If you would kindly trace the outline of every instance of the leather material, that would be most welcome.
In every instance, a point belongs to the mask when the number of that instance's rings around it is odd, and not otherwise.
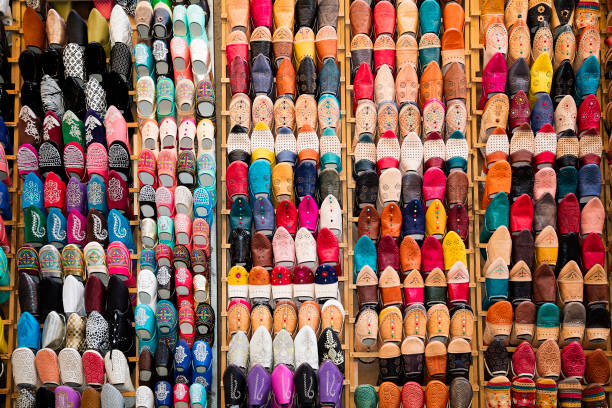
[[[514,319],[514,327],[511,336],[510,344],[516,344],[523,341],[530,342],[533,338],[535,332],[536,310],[535,304],[528,300],[519,303],[516,308]]]
[[[512,259],[513,263],[524,261],[529,269],[533,269],[534,263],[535,262],[534,251],[535,246],[533,236],[529,230],[521,230],[517,235],[513,236],[512,243]]]
[[[469,217],[467,207],[464,205],[458,204],[450,210],[448,214],[447,225],[447,230],[456,232],[465,244],[468,240],[469,226]]]
[[[605,354],[601,349],[597,349],[592,352],[586,355],[586,360],[585,381],[589,383],[604,384],[609,381],[610,373],[610,369],[606,359],[605,364],[603,358]]]
[[[442,100],[442,88],[443,82],[442,73],[438,64],[431,61],[424,69],[420,78],[419,100],[419,104],[422,108],[429,99],[435,99]]]
[[[511,115],[508,119],[509,121],[509,125],[512,130],[518,127],[523,124],[529,123],[531,111],[527,96],[523,89],[520,89],[512,98],[510,105],[510,109]]]
[[[607,303],[609,296],[608,292],[609,284],[607,277],[601,265],[593,265],[584,276],[584,294],[587,305],[590,305],[600,303]]]
[[[301,61],[297,73],[297,87],[299,94],[307,94],[314,95],[316,94],[317,78],[317,71],[313,59],[309,56],[305,56]]]
[[[361,269],[356,279],[356,283],[360,307],[371,305],[376,305],[378,301],[378,295],[377,291],[378,285],[378,278],[371,268],[366,266]]]
[[[448,387],[441,381],[437,380],[431,380],[427,385],[425,389],[425,398],[426,406],[433,408],[441,408],[445,407],[448,403],[449,397]]]
[[[556,285],[556,279],[553,270],[546,264],[540,264],[533,273],[533,299],[536,304],[540,304],[548,302],[554,302],[556,298],[556,293],[555,289]]]
[[[533,106],[531,117],[531,127],[534,132],[539,132],[546,124],[553,125],[554,108],[549,95],[545,94],[538,98]]]
[[[509,299],[514,305],[519,304],[524,301],[528,301],[532,299],[532,277],[530,269],[524,261],[518,261],[511,270],[509,274]]]
[[[548,226],[555,226],[556,218],[557,218],[556,211],[556,204],[552,195],[548,193],[546,193],[539,199],[535,201],[533,210],[534,214],[534,220],[533,227],[536,234],[538,233]]]
[[[396,270],[389,266],[384,269],[380,276],[379,282],[379,286],[382,302],[384,307],[394,305],[402,305],[402,294],[400,286],[400,280]]]
[[[369,35],[371,31],[372,27],[372,10],[369,4],[364,0],[357,0],[352,2],[349,10],[350,19],[351,23],[351,34],[353,37],[358,34],[362,33],[363,34]]]
[[[370,205],[366,205],[360,212],[358,222],[358,236],[366,235],[372,239],[372,240],[376,240],[378,238],[380,230],[380,217],[374,206]]]
[[[478,105],[479,109],[483,109],[488,98],[493,94],[498,92],[503,93],[505,87],[507,72],[504,55],[500,53],[496,53],[491,59],[485,67],[483,73],[483,90],[481,98]]]
[[[570,61],[564,60],[555,71],[553,77],[551,91],[551,98],[555,103],[559,103],[564,96],[568,95],[572,95],[575,83],[575,74]]]
[[[467,95],[467,82],[465,70],[459,62],[452,62],[446,69],[443,76],[444,88],[444,95],[446,100],[449,101],[455,99],[466,99]]]
[[[602,240],[597,234],[592,233],[583,238],[581,251],[582,259],[582,265],[584,270],[591,269],[595,264],[604,265],[604,251],[605,251]]]
[[[383,65],[388,65],[393,72],[395,69],[395,43],[392,36],[387,34],[382,34],[377,37],[374,43],[374,70],[377,71]]]
[[[24,27],[28,27],[24,32],[24,41],[26,46],[31,46],[39,48],[40,50],[44,49],[44,42],[45,25],[40,16],[36,12],[33,8],[28,7],[25,11],[23,17],[23,21]]]
[[[400,259],[401,269],[404,274],[407,274],[411,271],[420,269],[421,263],[421,251],[417,243],[413,238],[409,236],[405,236],[402,241],[400,245]]]
[[[407,273],[406,277],[403,282],[404,304],[409,306],[415,304],[420,305],[424,305],[425,298],[424,289],[425,285],[421,275],[418,269],[414,269]],[[417,330],[416,326],[414,329]]]

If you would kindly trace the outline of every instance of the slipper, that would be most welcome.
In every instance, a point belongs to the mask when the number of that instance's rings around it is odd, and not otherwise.
[[[174,106],[175,104],[174,99],[175,95],[174,84],[172,80],[166,77],[163,77],[158,80],[156,89],[157,97],[157,102],[156,113],[159,121],[168,116],[173,116],[175,110]]]
[[[60,351],[58,356],[60,375],[62,383],[72,387],[79,387],[83,385],[85,379],[84,377],[82,360],[81,356],[77,350],[70,348],[65,348]]]
[[[484,340],[485,344],[491,344],[494,338],[498,338],[506,343],[510,335],[513,320],[512,317],[513,315],[511,303],[507,301],[499,301],[490,306],[487,312],[485,329],[484,334]]]
[[[192,4],[187,7],[187,17],[189,25],[189,33],[192,39],[203,38],[207,43],[206,22],[206,16],[202,7],[196,4]]]
[[[559,346],[555,340],[549,339],[540,344],[536,352],[536,368],[538,377],[543,378],[549,378],[556,380],[560,377],[561,371],[561,358]]]
[[[193,107],[194,101],[195,90],[193,82],[185,78],[183,78],[177,82],[176,87],[176,103],[179,109],[180,113],[184,114],[193,111]],[[195,121],[194,123],[194,134],[195,132]]]
[[[133,392],[134,388],[129,373],[128,362],[124,354],[119,350],[112,350],[107,353],[104,359],[108,382],[122,392]]]
[[[45,348],[38,351],[34,360],[35,367],[41,382],[46,386],[56,386],[60,385],[60,376],[57,353],[51,349]]]

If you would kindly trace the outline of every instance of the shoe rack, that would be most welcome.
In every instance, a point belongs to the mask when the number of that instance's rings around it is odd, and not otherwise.
[[[22,37],[23,31],[21,21],[23,9],[21,1],[16,1],[11,4],[13,20],[11,25],[4,27],[10,45],[10,56],[8,60],[11,67],[11,81],[16,87],[6,92],[12,98],[13,112],[12,118],[6,118],[5,123],[13,144],[13,155],[7,155],[9,166],[12,171],[11,178],[12,184],[9,189],[13,219],[4,223],[6,227],[11,227],[11,233],[9,238],[11,249],[10,253],[6,254],[10,271],[16,271],[16,264],[15,253],[23,237],[23,222],[19,223],[21,188],[17,168],[17,164],[15,152],[19,142],[19,137],[17,128],[20,105],[19,92],[21,81],[18,59],[23,46]],[[16,396],[16,390],[13,390],[13,381],[11,359],[11,351],[17,347],[17,332],[18,308],[17,277],[16,273],[11,273],[9,287],[0,287],[0,290],[9,290],[11,294],[8,301],[2,307],[2,323],[8,346],[8,354],[0,354],[1,363],[4,367],[4,381],[0,385],[0,393],[5,399],[5,406],[12,406],[12,402]]]
[[[487,349],[483,342],[483,333],[485,326],[486,313],[481,307],[485,290],[485,272],[483,268],[485,259],[479,251],[485,249],[486,245],[479,242],[480,229],[484,222],[485,211],[480,206],[480,200],[484,191],[486,176],[483,172],[483,157],[477,149],[485,149],[486,143],[478,143],[478,138],[483,111],[477,108],[478,101],[481,95],[482,77],[482,53],[484,46],[480,39],[480,4],[478,0],[470,0],[466,10],[466,20],[470,19],[470,49],[465,52],[470,54],[471,66],[468,76],[468,88],[472,105],[467,107],[472,113],[468,120],[472,129],[472,173],[474,177],[470,180],[473,185],[473,212],[469,213],[473,219],[474,233],[473,238],[477,249],[475,255],[475,268],[477,272],[477,286],[478,352],[478,386],[482,388],[486,385],[485,375],[484,356],[483,352]],[[601,200],[607,213],[602,238],[607,251],[604,268],[608,269],[608,277],[612,261],[609,234],[612,229],[610,206],[612,195],[610,162],[607,157],[611,147],[608,142],[610,135],[603,124],[606,120],[605,115],[605,105],[611,101],[608,94],[608,88],[612,81],[605,78],[604,56],[608,48],[605,42],[607,31],[608,2],[601,1],[600,6],[600,24],[601,46],[600,56],[601,74],[599,89],[597,95],[602,109],[601,116],[601,132],[603,148],[602,159],[600,166],[602,174],[602,185]],[[604,350],[610,364],[612,364],[612,340],[609,336],[607,343],[597,346]],[[608,384],[603,387],[607,394],[608,405],[612,403],[612,386]],[[480,392],[479,406],[485,407],[484,392]],[[508,346],[507,350],[512,353],[517,347]],[[592,350],[585,348],[584,352],[587,356]],[[612,286],[609,293],[612,297]]]
[[[25,241],[24,228],[24,221],[21,215],[21,198],[23,190],[23,181],[18,174],[16,156],[8,156],[13,169],[13,187],[8,188],[11,194],[13,213],[13,223],[17,226],[11,236],[11,253],[8,257],[11,270],[11,290],[13,294],[10,299],[9,307],[12,318],[8,338],[10,351],[17,349],[17,324],[20,314],[18,296],[18,289],[15,254]],[[137,174],[138,156],[141,149],[141,139],[137,121],[127,122],[128,130],[128,137],[131,142],[132,184],[129,188],[129,192],[132,196],[133,217],[130,221],[134,242],[137,250],[137,254],[130,254],[135,273],[134,277],[136,282],[139,269],[139,255],[142,249],[140,233],[138,193],[140,189]],[[12,80],[20,89],[23,82],[19,71],[18,60],[20,53],[27,48],[22,40],[23,28],[20,23],[27,6],[24,0],[13,1],[13,15],[15,30],[19,32],[19,36],[15,35],[12,40],[12,58],[8,60],[12,66]],[[135,335],[134,352],[127,357],[134,391],[139,387],[138,348],[138,337]],[[20,91],[15,91],[14,123],[5,122],[8,128],[14,128],[13,140],[15,152],[19,144],[17,128],[20,106]],[[93,6],[93,2],[81,1],[73,4],[73,8],[77,9],[80,13],[84,10],[88,13]],[[132,76],[132,83],[129,96],[135,103],[136,93],[136,73],[133,69]],[[133,17],[129,16],[132,29],[132,46],[137,43],[138,37]],[[12,384],[12,373],[10,367],[10,353],[8,358],[7,385]],[[11,391],[10,398],[14,400],[17,396],[17,387],[8,387]],[[122,392],[123,398],[135,398],[136,392]],[[128,289],[131,296],[136,296],[137,290],[136,286]],[[137,118],[136,107],[134,102],[132,108],[132,118]],[[7,397],[7,408],[12,405]]]
[[[229,29],[227,6],[226,0],[215,3],[215,15],[219,16],[214,25],[220,27],[217,37],[218,46],[215,51],[215,60],[219,62],[216,75],[220,79],[217,90],[217,132],[220,143],[217,154],[217,168],[221,175],[218,185],[217,219],[219,228],[218,247],[218,295],[217,312],[219,356],[218,372],[219,398],[220,406],[225,407],[224,385],[222,376],[227,366],[227,355],[229,343],[227,313],[228,298],[227,293],[227,280],[228,272],[231,267],[228,238],[230,234],[229,216],[230,211],[227,205],[226,172],[227,164],[227,137],[230,131],[229,124],[229,107],[231,96],[227,71],[228,63],[225,51]],[[351,198],[347,184],[350,176],[347,149],[350,142],[350,134],[347,130],[346,116],[350,107],[349,101],[346,97],[347,79],[346,54],[348,41],[344,34],[350,30],[348,23],[348,14],[349,0],[340,0],[337,24],[338,41],[337,52],[337,61],[340,72],[340,86],[338,97],[340,104],[341,125],[337,132],[341,142],[343,167],[340,176],[342,195],[343,233],[342,240],[339,244],[342,273],[338,278],[340,298],[345,310],[345,324],[341,338],[345,359],[343,402],[344,406],[351,406],[349,388],[349,354],[352,329],[349,324],[349,303],[352,296],[349,287],[349,278],[352,272],[349,266],[349,226]]]
[[[469,225],[468,242],[466,246],[468,265],[470,276],[470,305],[475,317],[473,338],[471,342],[472,354],[472,362],[469,379],[474,393],[472,401],[473,406],[478,406],[480,386],[478,379],[481,374],[479,357],[480,325],[477,317],[478,309],[477,295],[478,283],[477,278],[479,274],[476,261],[477,243],[477,234],[474,223],[474,199],[477,195],[474,180],[474,172],[470,164],[476,156],[475,143],[477,132],[471,109],[475,95],[468,91],[466,103],[468,113],[467,117],[466,138],[468,142],[469,152],[467,175],[469,180],[467,209],[469,214]],[[351,295],[349,299],[348,315],[350,330],[350,351],[347,361],[351,368],[350,376],[350,400],[352,404],[354,391],[361,384],[372,384],[378,392],[378,375],[379,369],[377,352],[354,352],[354,326],[359,309],[356,284],[350,283]],[[354,212],[356,185],[352,175],[354,161],[353,140],[356,121],[352,111],[353,87],[349,80],[346,89],[346,99],[348,103],[346,119],[346,125],[348,133],[347,170],[349,197],[348,207],[349,211],[349,226],[347,230],[349,235],[350,248],[349,253],[349,269],[352,274],[354,263],[354,255],[353,248],[358,239],[357,229],[358,217]],[[479,0],[465,0],[462,4],[465,10],[464,39],[466,45],[465,50],[465,69],[467,77],[467,90],[473,89],[474,81],[471,73],[475,70],[472,64],[472,51],[470,40],[475,36],[478,41],[478,14],[475,19],[471,11],[471,4]],[[350,44],[351,36],[349,14],[345,18],[346,43]],[[346,69],[345,76],[350,79],[351,55],[348,49],[346,55]],[[374,363],[364,363],[360,361],[361,358],[374,358]],[[346,0],[345,9],[348,10],[351,1]]]

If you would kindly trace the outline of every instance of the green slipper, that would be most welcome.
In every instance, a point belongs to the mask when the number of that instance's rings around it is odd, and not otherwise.
[[[376,408],[379,400],[378,395],[374,387],[371,385],[365,384],[367,385],[360,385],[355,389],[354,396],[355,408]]]
[[[189,34],[191,38],[202,38],[208,42],[207,37],[205,21],[205,14],[203,10],[199,5],[195,4],[191,4],[187,9],[187,18],[189,25]]]
[[[510,206],[508,196],[505,192],[500,192],[492,199],[486,210],[483,224],[480,233],[480,243],[488,243],[489,240],[493,233],[498,227],[503,226],[509,227],[509,222]],[[484,248],[480,250],[483,252],[483,255],[486,259],[486,253]]]
[[[173,32],[174,36],[184,38],[187,44],[190,44],[190,34],[188,25],[187,8],[183,5],[176,5],[173,10]]]
[[[158,122],[164,118],[168,116],[175,117],[175,90],[173,81],[170,78],[165,77],[158,79],[156,92],[157,96],[157,106],[156,111]]]
[[[537,344],[540,344],[548,339],[558,340],[559,336],[560,322],[560,311],[557,305],[550,303],[545,303],[540,306],[537,312],[536,325],[536,336]]]

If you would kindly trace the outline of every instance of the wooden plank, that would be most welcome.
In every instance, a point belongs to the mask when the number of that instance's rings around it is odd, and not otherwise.
[[[608,47],[605,41],[607,36],[607,16],[609,11],[607,2],[600,2],[601,9],[599,21],[601,37],[600,51],[601,77],[598,97],[602,111],[600,118],[600,128],[602,132],[602,136],[603,156],[601,164],[603,188],[601,198],[604,208],[608,209],[612,198],[612,178],[610,164],[607,154],[612,147],[609,143],[610,138],[612,135],[608,134],[604,125],[605,119],[605,107],[611,101],[610,96],[607,91],[611,81],[605,77],[606,69],[604,64],[604,60]],[[611,217],[607,216],[602,236],[604,243],[604,247],[607,248],[604,268],[610,273],[608,269],[611,265],[610,240],[609,235],[612,231],[612,226]],[[612,364],[612,339],[609,335],[605,350],[610,364]],[[612,404],[612,389],[606,389],[607,393],[608,405]],[[612,287],[609,287],[609,295],[612,300]],[[610,304],[607,308],[610,309]]]
[[[217,126],[221,134],[221,147],[217,157],[217,168],[221,175],[221,179],[217,183],[218,192],[217,213],[217,223],[220,231],[218,240],[220,249],[222,244],[226,243],[229,235],[228,213],[222,215],[222,210],[227,208],[226,193],[226,177],[227,159],[224,148],[227,144],[227,137],[229,130],[229,79],[227,75],[227,60],[225,50],[226,40],[228,32],[228,25],[226,9],[226,0],[220,0],[220,9],[215,9],[215,21],[220,23],[220,35],[217,39],[219,45],[216,50],[216,58],[220,63],[221,70],[214,76],[221,78],[220,91],[217,95],[217,102],[221,107],[222,112],[217,121]],[[227,317],[226,310],[228,302],[227,297],[227,287],[226,283],[229,259],[227,250],[221,249],[219,260],[217,264],[219,278],[217,308],[219,312],[217,317],[218,339],[217,343],[221,345],[219,354],[219,377],[217,381],[219,385],[219,407],[225,407],[225,394],[223,390],[223,374],[227,365],[227,351],[228,347],[227,330]],[[219,7],[219,2],[215,2],[215,6]]]
[[[12,187],[10,191],[13,223],[10,239],[10,256],[8,260],[11,273],[9,287],[11,294],[9,298],[7,311],[7,304],[3,305],[4,316],[11,321],[4,324],[4,331],[7,335],[8,355],[2,357],[3,362],[6,366],[6,386],[0,391],[0,395],[6,393],[5,407],[12,406],[16,391],[13,383],[12,364],[10,360],[10,355],[17,346],[17,328],[19,303],[18,302],[16,263],[15,254],[23,238],[22,229],[15,227],[21,217],[21,195],[18,188],[20,182],[17,165],[17,161],[13,154],[13,159],[9,158],[9,165],[12,169]],[[11,80],[15,87],[14,92],[20,91],[22,82],[18,61],[20,53],[25,47],[22,35],[16,30],[8,30],[7,35],[11,34],[11,57],[8,61],[11,65]],[[21,107],[18,95],[14,94],[13,109],[13,118],[5,118],[5,125],[12,131],[13,143],[13,152],[16,153],[19,143],[19,135],[17,129],[19,111]],[[20,28],[25,5],[22,1],[16,1],[12,3],[13,27]]]

